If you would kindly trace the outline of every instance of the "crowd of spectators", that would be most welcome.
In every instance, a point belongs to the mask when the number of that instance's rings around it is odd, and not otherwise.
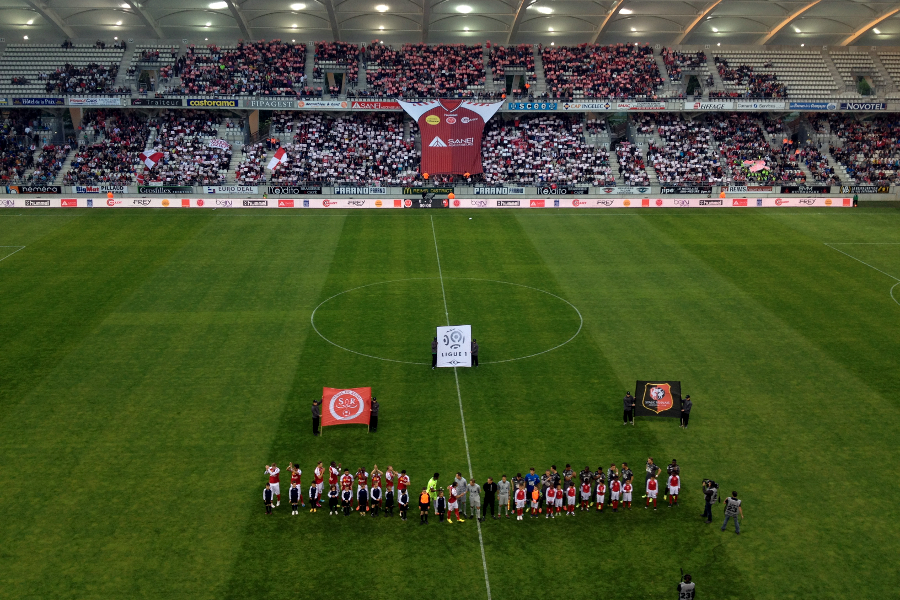
[[[707,57],[703,51],[684,53],[677,51],[673,51],[663,47],[660,53],[666,66],[667,72],[670,80],[674,82],[682,80],[682,71],[685,69],[699,69],[707,62]]]
[[[58,68],[53,72],[41,75],[41,80],[45,82],[46,93],[73,94],[88,94],[117,93],[124,92],[124,89],[116,89],[114,85],[118,72],[118,64],[112,64],[108,66],[91,63],[80,68],[67,63],[62,67]]]
[[[696,183],[719,184],[724,180],[725,174],[711,138],[710,129],[698,119],[694,120],[685,119],[675,114],[664,113],[656,115],[657,132],[662,141],[661,147],[651,141],[647,158],[654,168],[658,179],[661,183]]]
[[[33,171],[29,178],[30,182],[37,184],[49,184],[54,183],[69,153],[72,149],[72,144],[69,142],[59,144],[47,144],[42,147],[40,155],[34,160]]]
[[[149,137],[150,127],[147,120],[129,111],[99,109],[85,112],[81,126],[86,140],[95,139],[95,141],[86,141],[77,147],[69,170],[64,177],[64,183],[71,185],[81,185],[98,183],[127,185],[134,182],[136,165],[140,163],[139,154],[144,151]]]
[[[318,113],[301,113],[296,115],[296,122],[283,129],[296,131],[291,142],[283,145],[287,158],[272,171],[264,170],[268,159],[261,154],[262,148],[251,148],[251,152],[261,153],[249,156],[240,164],[239,182],[250,184],[266,182],[282,185],[296,185],[309,182],[328,184],[366,184],[378,186],[401,185],[416,182],[421,153],[416,149],[414,137],[404,137],[402,115],[383,113],[357,113],[339,117]]]
[[[217,136],[221,118],[215,111],[202,111],[189,110],[166,112],[150,120],[149,126],[157,132],[151,151],[163,153],[163,159],[155,166],[144,171],[137,179],[147,184],[182,185],[216,185],[225,183],[232,156],[232,148],[226,150],[208,146],[209,139]]]
[[[305,82],[305,70],[306,48],[304,44],[283,43],[279,40],[266,41],[262,40],[257,42],[239,42],[235,49],[224,49],[214,45],[209,45],[206,52],[198,52],[193,45],[187,47],[187,52],[174,63],[173,76],[181,78],[181,84],[170,89],[168,93],[194,95],[232,95],[298,96],[297,88],[302,88]]]
[[[840,184],[840,179],[834,169],[822,154],[819,148],[812,144],[809,144],[799,149],[798,157],[807,167],[816,183],[822,183],[830,185],[836,185]]]
[[[777,182],[804,183],[807,179],[797,162],[797,158],[790,140],[785,140],[780,147],[773,148],[766,139],[758,115],[750,113],[725,115],[712,115],[713,123],[711,131],[719,146],[720,153],[725,163],[730,169],[730,177],[733,182],[738,183],[773,184]],[[756,171],[752,164],[761,160],[764,166]]]
[[[492,45],[489,41],[487,45],[490,50],[490,64],[494,82],[505,82],[505,68],[510,67],[524,68],[525,73],[525,81],[530,85],[536,83],[536,72],[533,46],[529,44],[523,44],[508,47]]]
[[[663,83],[650,46],[642,45],[619,44],[608,46],[582,44],[576,47],[543,47],[542,58],[547,88],[551,98],[563,99],[576,97],[605,98],[657,99],[657,89]]]
[[[858,121],[852,116],[834,114],[829,117],[830,132],[841,139],[842,147],[830,146],[830,153],[846,170],[849,177],[855,179],[857,183],[866,183],[886,185],[900,182],[900,119],[895,115],[880,117],[867,121]]]
[[[482,145],[483,179],[491,183],[509,182],[574,184],[581,183],[606,186],[615,184],[606,150],[588,144],[584,137],[584,125],[579,118],[572,116],[538,116],[522,115],[506,121],[497,117],[489,121],[485,129]]]
[[[750,65],[739,65],[735,67],[730,66],[727,59],[715,55],[714,60],[718,71],[723,81],[736,86],[746,87],[745,91],[726,90],[722,91],[710,91],[710,97],[720,98],[727,97],[770,98],[787,98],[786,86],[779,82],[775,73],[756,73]]]
[[[334,63],[337,67],[345,69],[345,76],[347,84],[351,87],[355,87],[358,83],[359,63],[362,50],[359,45],[345,42],[315,42],[313,81],[323,81],[325,72],[320,63]]]
[[[27,171],[34,166],[34,154],[39,141],[39,136],[35,132],[44,128],[38,113],[32,110],[10,111],[9,116],[0,124],[0,181],[7,182],[18,182],[23,180]]]
[[[399,51],[388,45],[373,42],[367,48],[364,56],[367,72],[368,95],[375,95],[410,98],[433,97],[474,97],[484,88],[485,78],[482,45],[470,46],[459,44],[441,44],[437,45],[415,44],[404,44]]]
[[[623,181],[626,186],[644,186],[649,185],[649,177],[646,171],[646,165],[644,157],[639,147],[627,141],[620,141],[615,151],[619,166],[618,168],[619,178]]]

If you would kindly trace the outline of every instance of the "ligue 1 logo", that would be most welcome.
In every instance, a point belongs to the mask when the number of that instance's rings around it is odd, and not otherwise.
[[[461,331],[454,329],[444,334],[443,344],[453,350],[458,350],[465,342],[465,336]]]
[[[365,403],[362,397],[356,392],[352,390],[342,390],[333,395],[330,400],[329,406],[329,410],[333,417],[340,421],[345,421],[352,420],[361,415],[364,409]]]

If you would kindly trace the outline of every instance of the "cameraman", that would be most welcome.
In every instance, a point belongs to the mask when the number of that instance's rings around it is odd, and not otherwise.
[[[708,524],[712,522],[712,506],[718,502],[718,484],[712,480],[706,479],[703,482],[702,490],[705,498],[705,505],[704,512],[702,516],[706,518],[706,523]]]
[[[679,600],[693,600],[695,596],[695,585],[692,581],[692,578],[690,574],[683,575],[683,582],[679,583],[677,589],[679,596],[678,595]]]

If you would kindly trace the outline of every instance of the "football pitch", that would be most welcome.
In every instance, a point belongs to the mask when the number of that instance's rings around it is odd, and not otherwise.
[[[690,209],[447,211],[3,210],[0,226],[0,598],[424,598],[674,598],[680,568],[693,575],[699,598],[889,598],[900,590],[896,452],[900,420],[900,213],[897,204],[876,204],[854,209]],[[305,492],[317,462],[408,470],[415,492],[438,470],[445,486],[458,470],[478,481],[571,463],[574,471],[628,461],[637,481],[634,509],[557,518],[419,525],[416,509],[408,520],[289,512],[287,462],[300,463]],[[324,387],[372,387],[382,406],[377,434],[352,424],[311,435],[310,405]],[[695,404],[686,432],[672,419],[639,417],[634,427],[622,425],[622,397],[639,379],[678,379]],[[471,324],[481,348],[479,368],[430,370],[430,343],[437,325]],[[643,467],[648,455],[664,466],[675,457],[683,470],[680,507],[643,509]],[[724,496],[737,489],[745,510],[740,535],[722,530],[722,503],[709,526],[701,519],[703,478],[716,479]],[[282,503],[269,518],[262,509],[263,467],[274,460],[282,467]]]

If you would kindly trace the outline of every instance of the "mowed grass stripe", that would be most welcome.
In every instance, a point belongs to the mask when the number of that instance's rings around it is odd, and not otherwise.
[[[800,327],[807,313],[822,315],[819,327],[827,330],[841,302],[863,291],[856,285],[842,286],[832,302],[816,288],[826,279],[830,266],[813,243],[775,226],[766,214],[728,215],[719,220],[649,218],[615,235],[620,243],[601,255],[598,248],[565,243],[543,253],[550,260],[579,253],[586,264],[591,250],[621,284],[631,276],[628,298],[605,296],[589,301],[602,305],[611,317],[596,333],[608,348],[629,341],[615,357],[621,370],[639,366],[681,370],[685,389],[698,399],[690,437],[685,435],[679,453],[700,458],[702,473],[741,491],[754,520],[738,544],[728,541],[728,548],[744,575],[767,573],[756,588],[759,595],[801,597],[827,589],[829,597],[853,593],[839,573],[849,547],[860,557],[871,544],[893,546],[854,501],[827,482],[831,470],[879,472],[887,447],[871,452],[872,430],[855,434],[856,426],[848,428],[838,399],[874,393],[871,383],[831,356],[818,339]],[[894,579],[883,574],[871,582],[871,589],[885,591]],[[795,577],[796,569],[813,572],[828,565],[816,580]],[[561,261],[577,282],[581,260]],[[653,277],[634,277],[644,263],[654,265]],[[573,220],[574,238],[587,239],[591,234]],[[544,238],[558,242],[557,232],[540,230]],[[886,415],[885,430],[895,426],[893,415]],[[637,304],[638,312],[622,310],[625,303]],[[884,501],[877,501],[880,508],[894,512]],[[535,230],[544,223],[526,220]],[[868,357],[864,342],[858,355]],[[852,518],[855,527],[841,528]],[[779,490],[777,502],[771,500],[774,490]],[[713,444],[715,452],[703,450]]]
[[[8,548],[3,558],[4,588],[17,597],[56,595],[105,598],[118,594],[133,597],[216,596],[232,570],[247,513],[243,508],[248,488],[257,489],[265,452],[295,372],[298,347],[307,331],[309,305],[318,294],[340,230],[285,221],[259,229],[245,222],[209,220],[205,213],[195,213],[203,232],[174,252],[112,309],[116,317],[102,321],[33,388],[3,424],[3,440],[27,440],[27,449],[4,455],[5,483],[0,498],[4,511],[4,539],[27,539],[29,543]],[[143,256],[157,233],[146,230],[146,222],[110,219],[109,230],[86,230],[98,240],[117,239],[116,231],[144,242],[133,244],[133,252]],[[205,313],[240,308],[284,315],[281,319],[246,324],[210,321]],[[35,473],[57,473],[58,498],[32,506],[22,501],[33,493]],[[126,245],[105,249],[119,257],[127,274],[131,251]],[[93,263],[87,263],[74,279],[91,278]],[[192,324],[190,312],[201,307],[203,315]]]
[[[585,330],[567,345],[535,358],[459,371],[475,472],[482,477],[522,474],[532,465],[541,472],[554,463],[561,471],[571,461],[574,471],[628,461],[637,474],[636,502],[632,511],[599,515],[576,512],[576,517],[488,523],[483,532],[493,592],[497,598],[513,598],[522,572],[544,572],[548,560],[571,576],[559,582],[559,593],[576,597],[591,596],[586,581],[604,580],[622,597],[645,597],[665,594],[671,586],[671,575],[688,548],[693,548],[696,531],[684,531],[690,518],[683,509],[667,515],[663,502],[656,513],[642,509],[643,465],[650,454],[660,461],[670,458],[670,449],[660,442],[654,428],[621,426],[621,396],[634,382],[619,377],[589,331]],[[534,286],[571,300],[590,321],[582,303],[559,284],[557,272],[536,249],[536,241],[514,212],[475,212],[435,219],[441,241],[451,321],[471,322],[482,346],[481,359],[486,362],[499,354],[510,354],[508,347],[532,339],[566,339],[577,327],[578,317],[567,304],[532,291],[527,298],[492,283],[478,283],[478,278],[502,280]],[[629,559],[632,547],[639,553],[647,549],[657,562],[653,570],[635,578]],[[738,574],[719,556],[720,575],[735,583]],[[494,329],[496,337],[478,335],[478,330]],[[697,561],[708,562],[713,557],[704,551]],[[504,323],[505,335],[501,336],[496,322]],[[453,280],[462,273],[473,280]]]

